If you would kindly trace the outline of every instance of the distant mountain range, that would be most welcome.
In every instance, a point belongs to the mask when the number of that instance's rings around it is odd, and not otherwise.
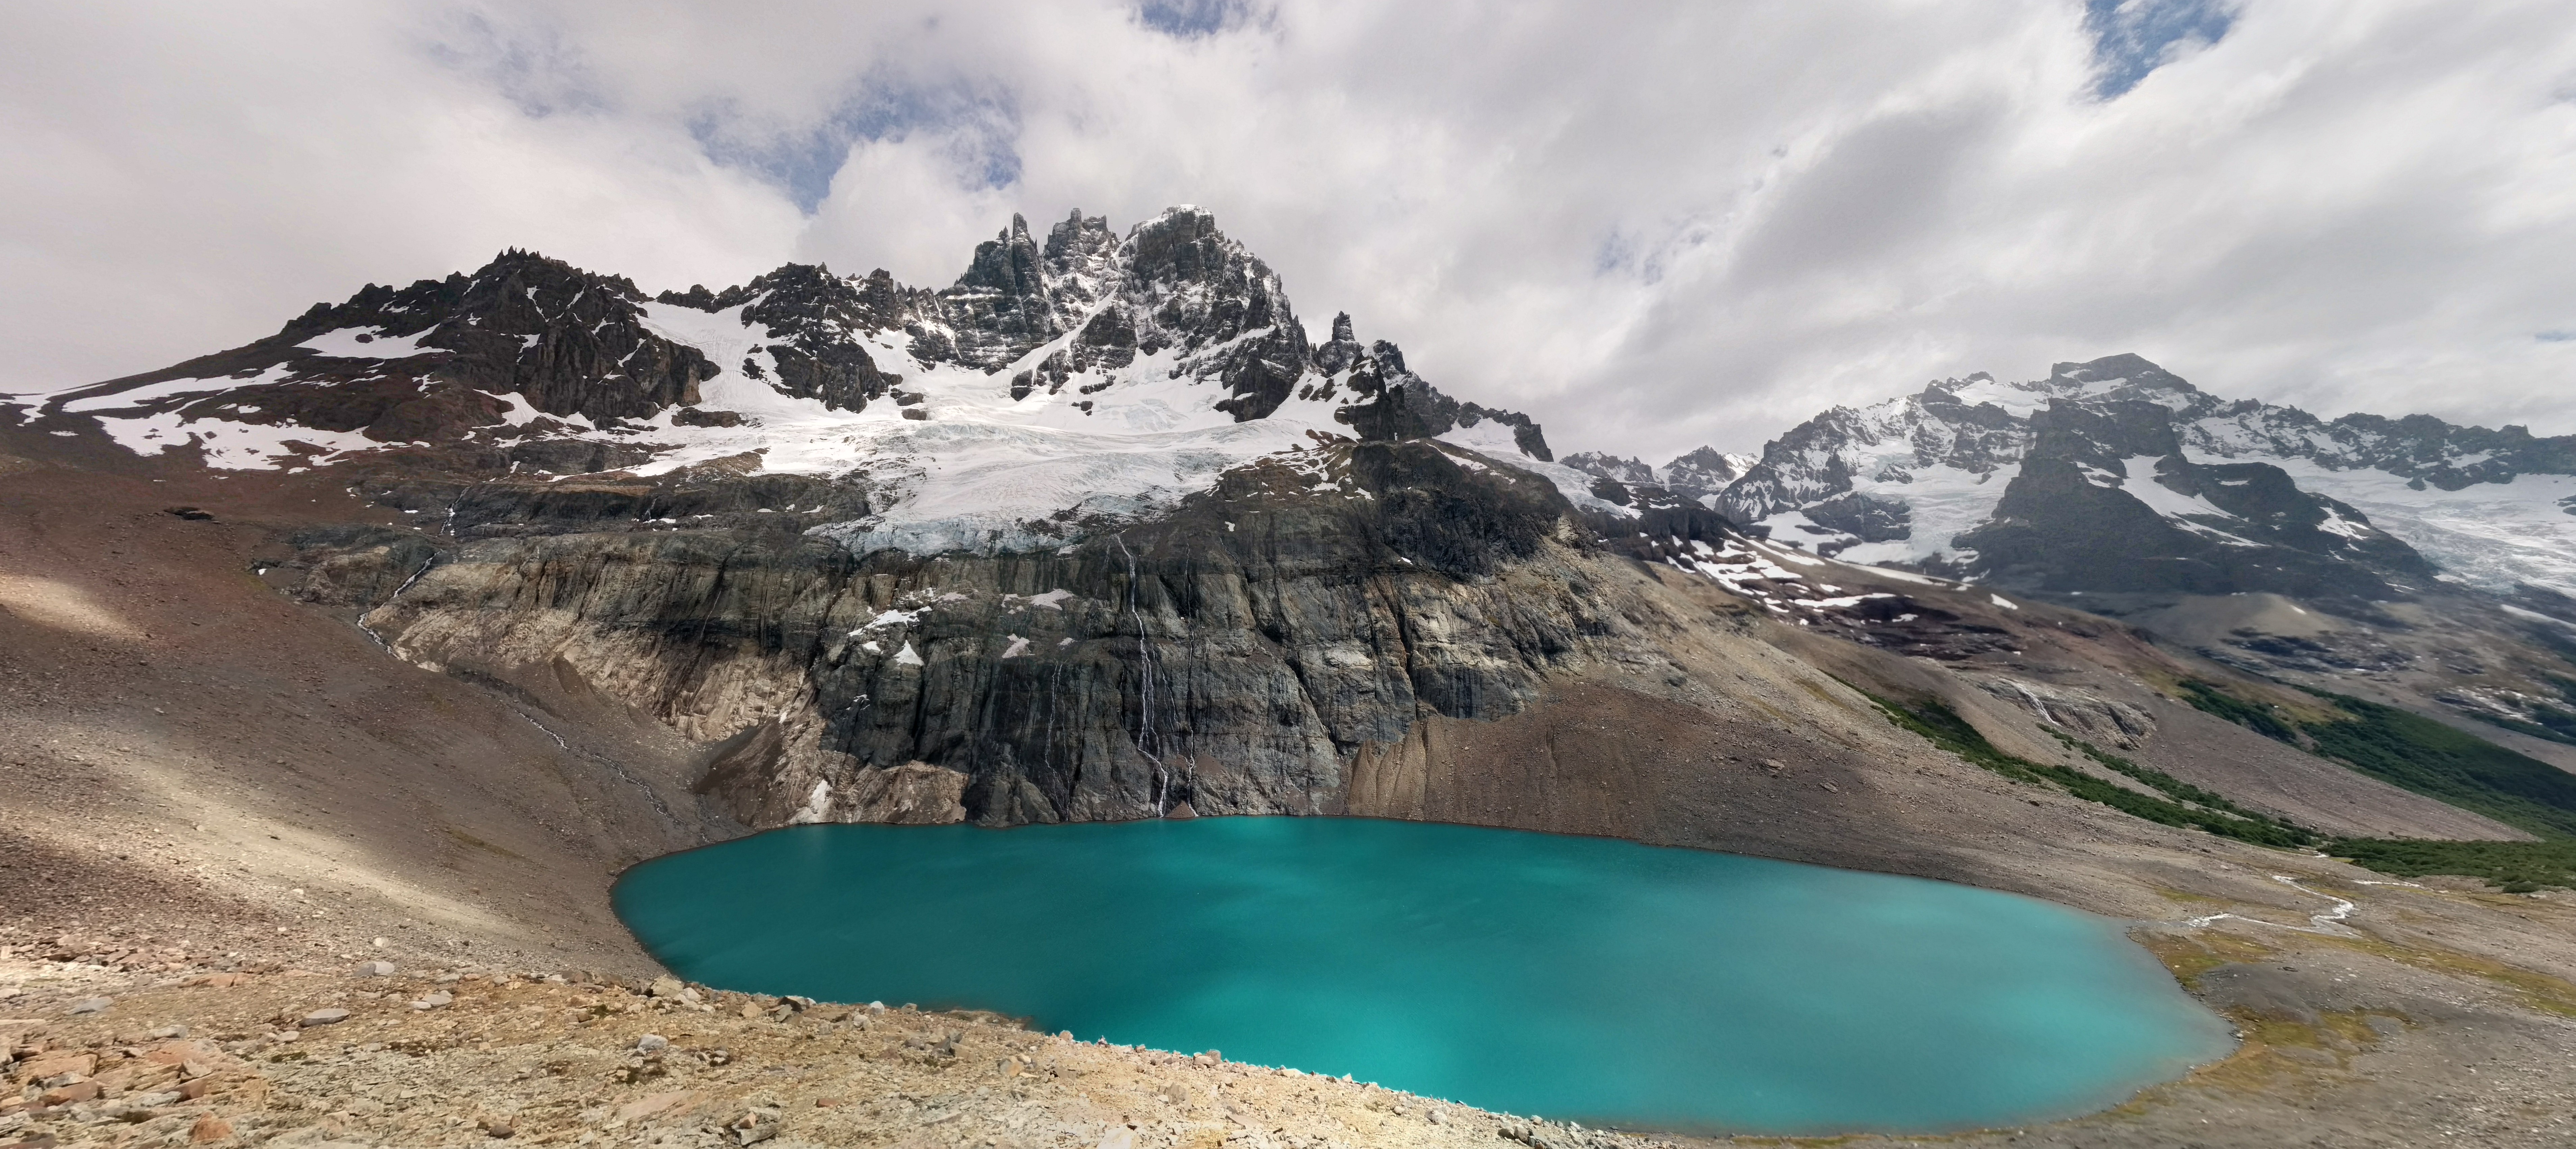
[[[2255,400],[2222,401],[2134,354],[2057,365],[2046,380],[2004,384],[1981,372],[1857,410],[1835,407],[1769,442],[1757,461],[1700,450],[1662,467],[1586,453],[1564,461],[1606,481],[1669,490],[1781,541],[1849,560],[1947,574],[2029,591],[2223,594],[2264,591],[2332,599],[2406,594],[2437,579],[2497,592],[2576,593],[2576,436],[2537,438],[2522,427],[2460,427],[2429,416],[2348,415],[2331,420]]]

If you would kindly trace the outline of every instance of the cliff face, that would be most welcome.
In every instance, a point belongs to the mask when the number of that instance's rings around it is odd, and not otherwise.
[[[717,743],[706,782],[752,824],[887,815],[880,772],[922,762],[952,776],[908,779],[950,796],[964,819],[1001,823],[1204,813],[1306,813],[1339,808],[1361,749],[1400,741],[1423,715],[1486,721],[1526,709],[1552,672],[1642,656],[1636,604],[1604,589],[1592,568],[1613,560],[1589,547],[1564,498],[1546,481],[1431,442],[1358,443],[1232,472],[1172,515],[1054,551],[921,558],[888,548],[866,556],[786,529],[640,530],[595,508],[631,509],[636,499],[569,501],[552,484],[478,488],[464,541],[425,559],[417,537],[371,548],[333,537],[312,540],[302,593],[321,602],[365,597],[402,578],[409,584],[365,619],[401,656],[427,665],[504,676],[563,657],[590,682],[648,709],[693,738]]]

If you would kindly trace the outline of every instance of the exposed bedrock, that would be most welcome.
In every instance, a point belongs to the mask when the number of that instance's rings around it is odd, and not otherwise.
[[[410,585],[366,620],[407,659],[500,677],[562,658],[599,688],[716,747],[705,784],[754,825],[823,819],[899,820],[885,771],[920,763],[900,788],[915,811],[941,807],[927,769],[955,773],[956,816],[995,824],[1201,813],[1323,812],[1342,802],[1351,760],[1365,747],[1398,741],[1424,715],[1487,720],[1525,709],[1551,673],[1635,655],[1643,606],[1602,590],[1597,565],[1621,562],[1586,548],[1561,496],[1542,479],[1458,461],[1439,445],[1346,444],[1319,465],[1268,464],[1240,470],[1169,518],[1039,554],[922,559],[891,550],[865,556],[791,531],[657,529],[636,492],[573,492],[552,484],[482,485],[456,499],[466,542],[428,562],[418,538],[317,536],[306,541],[307,598],[381,602],[389,580]]]

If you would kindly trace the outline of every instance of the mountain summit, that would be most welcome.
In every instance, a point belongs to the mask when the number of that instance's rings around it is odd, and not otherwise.
[[[264,469],[339,463],[458,474],[670,474],[724,460],[755,459],[763,472],[829,477],[869,512],[834,530],[856,542],[919,550],[1017,548],[1073,538],[1082,522],[1131,521],[1206,487],[1227,467],[1328,439],[1450,438],[1555,475],[1587,502],[1586,477],[1553,464],[1541,429],[1527,417],[1452,400],[1410,370],[1392,342],[1360,343],[1347,316],[1336,317],[1328,342],[1312,343],[1275,272],[1194,207],[1174,207],[1119,234],[1076,210],[1038,239],[1022,217],[976,248],[955,284],[935,291],[793,263],[737,287],[643,294],[632,282],[512,249],[478,270],[398,288],[369,285],[341,305],[318,304],[266,339],[157,371],[63,392],[44,400],[40,415],[87,417],[131,450],[194,452],[215,468]]]

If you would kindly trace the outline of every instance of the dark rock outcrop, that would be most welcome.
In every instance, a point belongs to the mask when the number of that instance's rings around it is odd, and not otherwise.
[[[1199,813],[1315,812],[1338,800],[1344,764],[1360,745],[1398,740],[1421,713],[1479,720],[1516,712],[1535,696],[1549,667],[1624,624],[1580,581],[1527,575],[1561,560],[1570,509],[1551,484],[1517,470],[1462,465],[1439,446],[1420,442],[1344,444],[1324,464],[1333,481],[1287,463],[1244,467],[1170,517],[1060,551],[931,561],[888,550],[865,556],[761,522],[743,503],[820,498],[815,490],[748,492],[759,476],[606,484],[484,483],[447,495],[460,546],[427,560],[416,538],[315,539],[308,596],[353,599],[399,577],[411,588],[370,618],[407,658],[449,668],[482,666],[536,641],[693,736],[717,740],[766,722],[781,728],[726,749],[710,785],[750,821],[776,823],[803,809],[822,782],[826,814],[844,816],[890,783],[877,773],[919,764],[960,775],[963,817],[994,823],[1144,816],[1186,801]],[[654,524],[713,513],[719,525],[677,531]],[[370,582],[348,569],[394,545]]]
[[[770,362],[766,368],[754,356],[737,365],[739,370],[789,396],[818,400],[829,408],[856,412],[902,378],[880,370],[854,336],[885,327],[884,311],[866,298],[859,283],[832,275],[826,266],[791,264],[713,296],[700,287],[687,294],[664,292],[659,301],[713,312],[742,306],[745,326],[760,325],[773,342],[762,348]]]
[[[2334,500],[2300,491],[2280,469],[2266,464],[2195,466],[2183,455],[2164,406],[2141,401],[2058,402],[2031,416],[2034,443],[1988,524],[1958,536],[1957,544],[1977,553],[1972,568],[2005,586],[2049,591],[2215,593],[2274,592],[2329,601],[2379,599],[2402,593],[2390,579],[2427,580],[2433,571],[2413,549],[2370,526],[2362,513]]]
[[[493,396],[518,394],[539,412],[612,424],[698,401],[698,383],[716,372],[699,351],[656,335],[642,320],[642,294],[626,279],[586,272],[530,252],[510,250],[473,274],[421,281],[403,289],[371,284],[340,305],[317,304],[275,335],[244,347],[69,393],[59,402],[108,397],[170,380],[233,377],[244,381],[213,394],[138,400],[133,409],[261,424],[291,423],[330,431],[359,432],[384,442],[448,441],[502,422],[507,406]],[[359,346],[402,347],[387,358],[328,355],[301,345],[319,335],[355,330]]]

